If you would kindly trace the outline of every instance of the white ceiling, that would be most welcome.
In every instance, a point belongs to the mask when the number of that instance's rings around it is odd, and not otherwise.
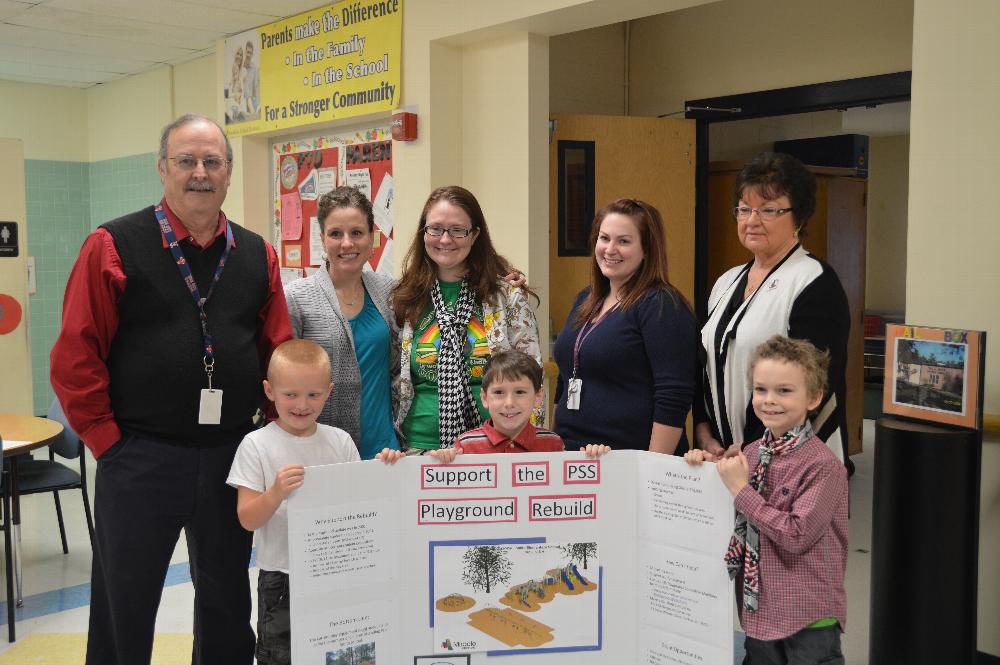
[[[0,79],[83,88],[150,70],[168,64],[178,64],[213,53],[217,40],[323,5],[323,0],[138,0],[0,0]]]

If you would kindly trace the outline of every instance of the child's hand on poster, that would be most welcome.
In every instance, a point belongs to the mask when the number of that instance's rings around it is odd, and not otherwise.
[[[405,456],[403,451],[385,448],[383,450],[375,455],[375,459],[383,462],[388,465],[393,465],[400,459]]]
[[[426,455],[433,457],[443,464],[447,464],[453,462],[456,457],[462,453],[461,449],[453,448],[442,448],[429,451]]]
[[[610,446],[602,444],[588,444],[580,448],[580,452],[584,452],[588,458],[597,458],[611,452],[612,448]]]
[[[696,448],[687,451],[683,458],[689,465],[699,466],[704,462],[714,462],[717,460],[717,456],[705,450]]]
[[[742,453],[738,453],[737,455],[729,457],[725,457],[717,462],[717,470],[723,482],[734,497],[748,484],[749,476],[749,468],[746,456]]]
[[[302,484],[304,480],[304,465],[291,464],[281,467],[278,471],[270,491],[274,493],[279,499],[283,500],[287,498],[293,490],[299,488]]]

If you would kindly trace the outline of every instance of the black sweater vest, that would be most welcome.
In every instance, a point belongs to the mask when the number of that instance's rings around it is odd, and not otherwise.
[[[160,230],[152,207],[101,225],[112,235],[126,278],[125,290],[118,302],[119,324],[108,355],[111,402],[114,416],[121,429],[182,445],[211,446],[238,441],[249,428],[252,417],[263,398],[261,380],[263,376],[257,343],[259,315],[269,292],[266,246],[261,237],[230,222],[235,242],[222,274],[205,306],[215,357],[213,388],[223,389],[221,425],[198,425],[200,390],[208,387],[203,361],[203,341],[197,308],[168,248],[164,247]],[[203,298],[207,294],[226,241],[223,234],[202,252],[183,240],[180,245]]]

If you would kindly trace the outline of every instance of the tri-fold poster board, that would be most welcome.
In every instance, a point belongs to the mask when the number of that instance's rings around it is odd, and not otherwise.
[[[460,456],[447,466],[429,457],[408,457],[391,466],[375,461],[308,468],[303,486],[290,497],[288,506],[293,663],[297,665],[353,665],[357,663],[472,664],[493,663],[703,665],[733,662],[733,589],[722,560],[733,529],[733,501],[712,464],[690,467],[681,458],[640,451],[615,451],[595,461],[577,453]]]

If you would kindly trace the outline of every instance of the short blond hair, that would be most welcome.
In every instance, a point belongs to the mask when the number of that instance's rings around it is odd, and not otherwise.
[[[328,375],[332,369],[328,354],[320,345],[313,341],[304,339],[292,339],[281,344],[273,351],[268,367],[267,376],[268,380],[273,380],[273,372],[277,366],[286,366],[291,364],[316,368],[325,370]]]
[[[827,378],[830,361],[829,352],[820,350],[808,341],[800,339],[792,339],[776,334],[757,347],[751,359],[748,377],[751,387],[753,383],[753,369],[760,360],[775,360],[798,366],[803,370],[805,376],[807,391],[810,396],[823,395],[827,387]]]

